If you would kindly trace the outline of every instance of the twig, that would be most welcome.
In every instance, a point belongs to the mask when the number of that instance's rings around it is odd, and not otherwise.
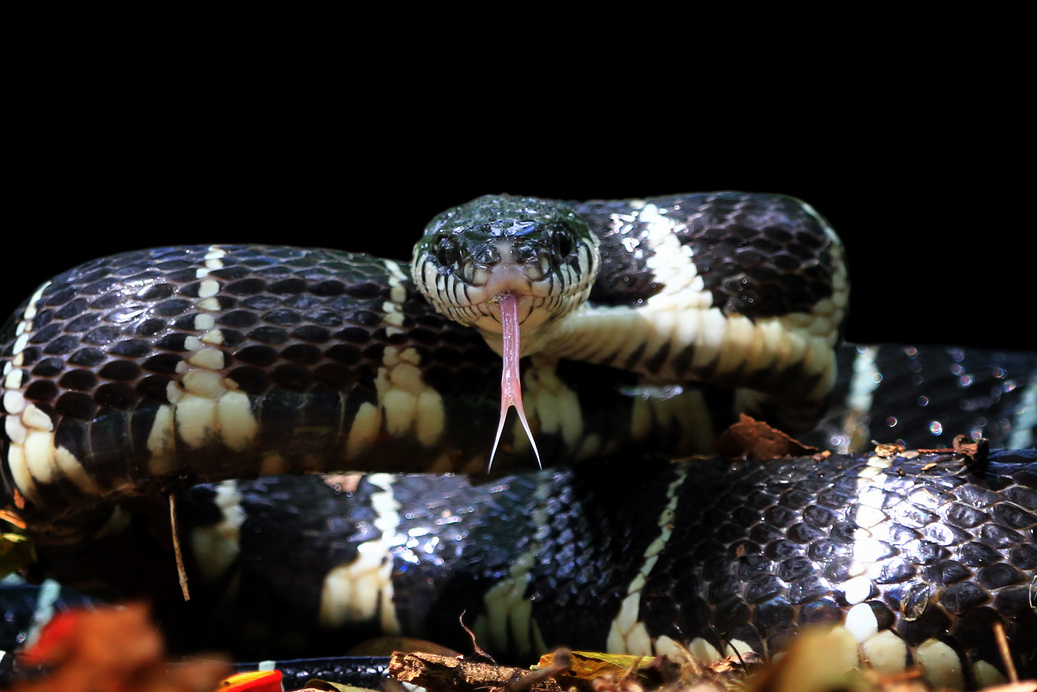
[[[525,669],[464,661],[454,657],[447,657],[419,652],[410,653],[394,652],[390,660],[389,676],[399,682],[419,685],[431,691],[446,692],[482,692],[494,688],[498,690],[527,689],[521,679],[533,675],[535,682],[531,692],[561,692],[562,688],[552,679],[543,677]]]
[[[533,670],[527,674],[515,678],[503,688],[509,692],[522,692],[552,679],[558,674],[569,669],[572,661],[570,650],[562,648],[555,651],[551,663],[547,666]]]
[[[1019,678],[1010,652],[1009,646],[1002,623],[996,621],[993,626],[995,639],[997,643],[1000,655],[1004,663],[1008,680],[1013,683],[1018,682]]]
[[[181,549],[178,536],[178,524],[177,520],[175,494],[170,493],[169,498],[170,516],[171,534],[179,580],[180,585],[185,602],[190,600],[190,595],[187,580],[187,576],[183,561]]]
[[[478,645],[474,632],[466,626],[463,620],[466,610],[463,610],[459,616],[459,623],[464,630],[469,636],[471,640],[473,648],[475,654],[489,661],[494,664],[496,664],[495,659]]]

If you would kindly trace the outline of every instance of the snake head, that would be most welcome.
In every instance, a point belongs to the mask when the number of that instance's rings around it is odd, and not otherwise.
[[[478,329],[496,351],[501,352],[502,324],[499,303],[502,296],[513,295],[518,299],[518,311],[525,353],[532,352],[533,334],[580,307],[586,300],[597,275],[599,264],[598,239],[574,211],[563,205],[530,198],[488,195],[441,213],[429,223],[413,254],[412,277],[426,299],[438,312],[460,324]]]

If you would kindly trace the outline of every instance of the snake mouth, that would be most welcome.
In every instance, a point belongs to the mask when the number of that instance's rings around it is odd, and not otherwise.
[[[524,274],[522,266],[500,266],[488,274],[480,286],[466,283],[453,276],[447,277],[440,288],[429,299],[437,311],[459,324],[475,328],[490,340],[499,341],[504,330],[501,305],[504,298],[513,297],[516,302],[517,324],[525,341],[543,327],[562,318],[582,303],[586,297],[586,290],[559,290],[559,283],[549,275],[540,280],[532,281]]]
[[[493,273],[489,280],[479,289],[465,292],[474,297],[469,306],[483,317],[472,324],[483,332],[488,331],[498,334],[504,333],[506,319],[504,306],[511,300],[515,301],[514,310],[518,318],[516,327],[523,330],[535,329],[545,322],[556,316],[553,308],[565,297],[552,295],[547,281],[532,282],[518,276],[516,271],[499,271]],[[507,309],[512,310],[510,303]]]

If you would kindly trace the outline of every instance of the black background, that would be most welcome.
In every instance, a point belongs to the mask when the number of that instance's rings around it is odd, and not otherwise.
[[[127,111],[96,103],[91,113],[48,112],[26,132],[24,156],[14,160],[9,213],[3,232],[4,269],[0,277],[0,310],[7,315],[47,277],[91,257],[153,245],[242,242],[327,246],[405,259],[427,220],[437,212],[481,194],[504,192],[566,199],[617,198],[724,189],[778,192],[805,199],[826,217],[845,241],[853,293],[846,338],[862,342],[946,343],[1020,349],[1037,349],[1032,331],[1033,233],[1021,216],[1032,196],[1013,169],[1000,165],[995,155],[1014,145],[1012,132],[949,133],[938,118],[940,108],[926,106],[904,124],[881,110],[842,111],[815,107],[770,120],[754,109],[730,118],[699,118],[694,109],[671,106],[667,119],[652,120],[654,104],[627,104],[641,109],[636,121],[579,103],[564,103],[565,110],[492,109],[466,103],[436,114],[404,95],[372,109],[370,102],[341,93],[335,101],[303,101],[266,112],[255,99],[207,109],[203,100],[178,103],[153,100]]]

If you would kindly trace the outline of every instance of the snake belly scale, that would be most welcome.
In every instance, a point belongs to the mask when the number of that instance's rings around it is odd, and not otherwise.
[[[655,470],[639,504],[662,503],[638,520],[617,486],[589,480],[587,468],[614,469],[619,459],[706,453],[717,433],[745,411],[792,431],[813,429],[836,388],[836,345],[849,291],[840,243],[823,218],[800,201],[773,195],[710,193],[635,201],[564,204],[489,196],[434,218],[413,265],[334,250],[228,245],[158,248],[98,259],[57,276],[36,291],[7,324],[2,354],[2,474],[7,504],[24,519],[50,569],[71,581],[121,581],[103,562],[84,567],[81,551],[109,555],[106,542],[136,530],[138,505],[200,483],[185,494],[185,523],[202,581],[220,591],[233,582],[241,592],[218,600],[266,599],[296,588],[306,617],[329,630],[367,623],[395,631],[421,630],[466,582],[479,594],[488,639],[517,649],[551,645],[575,633],[532,614],[545,599],[557,599],[561,621],[591,611],[600,596],[611,621],[584,623],[602,645],[641,650],[683,640],[712,656],[732,646],[770,652],[813,615],[826,623],[856,612],[856,647],[872,641],[873,657],[906,665],[942,645],[967,664],[955,683],[976,684],[997,675],[978,666],[981,647],[950,635],[969,609],[914,627],[896,609],[920,599],[925,582],[892,537],[871,543],[873,561],[912,575],[884,583],[844,554],[825,584],[808,589],[814,608],[748,608],[772,626],[756,628],[756,615],[721,617],[724,588],[735,611],[775,600],[732,583],[711,589],[719,602],[680,606],[679,595],[699,592],[679,577],[703,546],[688,534],[676,545],[686,557],[668,557],[678,516],[688,513],[690,481],[737,472],[667,464]],[[519,320],[524,329],[522,382],[531,428],[544,463],[588,461],[581,469],[503,481],[486,500],[430,481],[424,494],[395,472],[477,473],[485,470],[497,421],[500,323],[494,324],[492,299],[474,299],[500,255],[522,262]],[[1005,458],[990,479],[956,483],[999,509],[944,546],[964,545],[996,515],[1009,517],[999,573],[966,579],[992,602],[1005,590],[996,610],[1016,634],[1033,625],[1033,607],[1019,607],[1033,574],[1033,458]],[[506,521],[486,535],[460,519],[470,505],[508,514],[497,502],[522,502],[520,490],[533,496],[528,537],[509,536]],[[528,469],[533,454],[521,428],[511,426],[493,470]],[[713,519],[732,531],[752,529],[752,491],[724,518],[719,508]],[[885,496],[895,473],[883,461],[852,485]],[[847,528],[834,516],[807,521],[830,540],[870,528],[865,520]],[[419,543],[430,556],[446,544],[473,570],[463,577],[443,554],[433,569],[414,555]],[[375,471],[355,492],[326,477],[283,477],[288,474]],[[438,528],[414,527],[409,501],[440,508]],[[808,484],[809,470],[761,471],[761,482]],[[794,583],[791,572],[734,561],[740,571],[769,570],[768,588]],[[303,502],[302,527],[277,514],[275,497]],[[263,560],[244,545],[247,526],[277,548]],[[444,294],[468,299],[466,325],[447,318]],[[719,639],[694,626],[681,609],[727,624]],[[1012,364],[1020,395],[1032,376],[1032,358]],[[862,471],[869,461],[840,459],[826,476]],[[893,656],[875,653],[877,635],[904,643]],[[590,539],[622,550],[579,557]],[[543,528],[570,509],[576,523],[556,531]],[[566,570],[584,573],[579,590],[562,588]],[[536,226],[550,226],[549,253],[537,246]],[[490,241],[465,238],[472,226],[491,229]],[[585,304],[554,299],[569,284]],[[593,258],[579,241],[588,229],[597,247]],[[531,310],[540,290],[549,318]],[[423,582],[396,581],[429,568]],[[554,575],[537,572],[545,562],[562,566]],[[588,500],[563,498],[586,485]],[[803,546],[822,538],[803,528]],[[358,495],[347,509],[331,499]],[[297,571],[270,563],[297,559]],[[596,263],[601,276],[581,284]],[[318,579],[303,589],[301,572]],[[863,502],[840,495],[844,508]]]

